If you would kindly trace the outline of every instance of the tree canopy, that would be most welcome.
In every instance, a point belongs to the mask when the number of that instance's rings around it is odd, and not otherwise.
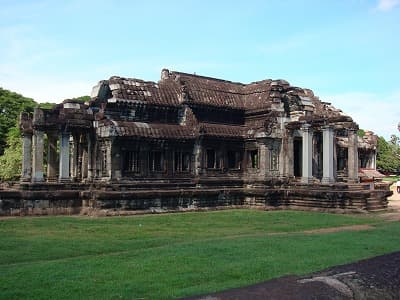
[[[1,88],[0,89],[0,180],[13,180],[18,179],[21,173],[22,151],[21,133],[18,124],[18,119],[21,112],[33,112],[34,108],[38,107],[46,109],[50,109],[54,107],[55,103],[36,103],[33,99],[25,97],[17,93]],[[82,96],[73,99],[83,102],[86,102],[90,100],[90,96]]]
[[[34,106],[36,108],[37,104],[33,99],[25,97],[19,94],[0,88],[0,155],[3,155],[6,145],[6,140],[8,132],[11,128],[16,126],[17,120],[19,116],[22,111],[33,112]]]
[[[77,100],[81,102],[89,102],[90,100],[90,96],[79,96],[81,97],[73,98],[73,100]]]
[[[390,141],[388,142],[382,137],[378,138],[377,161],[377,169],[386,172],[394,173],[395,172],[400,172],[400,151],[399,138],[393,134]]]
[[[11,127],[7,135],[7,146],[5,149],[4,153],[0,158],[0,176],[1,180],[14,180],[18,179],[21,173],[22,163],[22,144],[20,131],[18,127]]]

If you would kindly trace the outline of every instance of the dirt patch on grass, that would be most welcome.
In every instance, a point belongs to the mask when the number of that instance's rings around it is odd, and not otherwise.
[[[336,232],[347,231],[356,231],[369,230],[375,228],[371,225],[366,224],[363,224],[359,225],[353,225],[345,226],[333,227],[316,229],[301,231],[301,233],[310,234],[332,233]]]

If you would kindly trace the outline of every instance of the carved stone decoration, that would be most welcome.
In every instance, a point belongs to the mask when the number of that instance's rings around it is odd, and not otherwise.
[[[189,100],[189,96],[187,86],[184,84],[182,84],[180,88],[181,96],[181,100],[182,102],[187,101]]]
[[[264,119],[263,128],[267,136],[271,135],[274,128],[276,128],[277,120],[276,112],[274,111],[270,111],[269,113],[265,115]]]
[[[32,114],[26,112],[22,112],[20,115],[20,121],[19,125],[20,129],[23,133],[27,133],[31,134],[33,133],[32,124]]]

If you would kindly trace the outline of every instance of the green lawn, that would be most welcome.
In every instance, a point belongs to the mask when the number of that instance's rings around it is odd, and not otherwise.
[[[379,221],[375,216],[355,216],[289,211],[270,212],[250,210],[231,210],[227,211],[103,218],[67,217],[14,218],[0,221],[0,299],[168,299],[214,291],[251,284],[287,274],[303,274],[328,267],[394,251],[400,250],[400,223]],[[303,230],[352,225],[371,224],[375,228],[365,231],[345,231],[327,234],[303,234]]]
[[[400,176],[387,176],[383,178],[383,181],[394,182],[398,181],[399,179],[400,181]]]

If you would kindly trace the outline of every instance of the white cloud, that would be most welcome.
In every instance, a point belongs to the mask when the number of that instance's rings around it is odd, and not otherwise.
[[[377,9],[381,11],[388,11],[392,9],[396,6],[400,4],[400,0],[378,0]]]
[[[358,123],[360,128],[374,131],[375,133],[388,139],[392,133],[398,135],[400,134],[397,129],[397,126],[400,121],[400,91],[396,91],[385,95],[380,95],[369,93],[356,92],[339,94],[321,97],[322,100],[330,102],[337,108],[342,109],[345,113],[350,115],[356,123]]]

